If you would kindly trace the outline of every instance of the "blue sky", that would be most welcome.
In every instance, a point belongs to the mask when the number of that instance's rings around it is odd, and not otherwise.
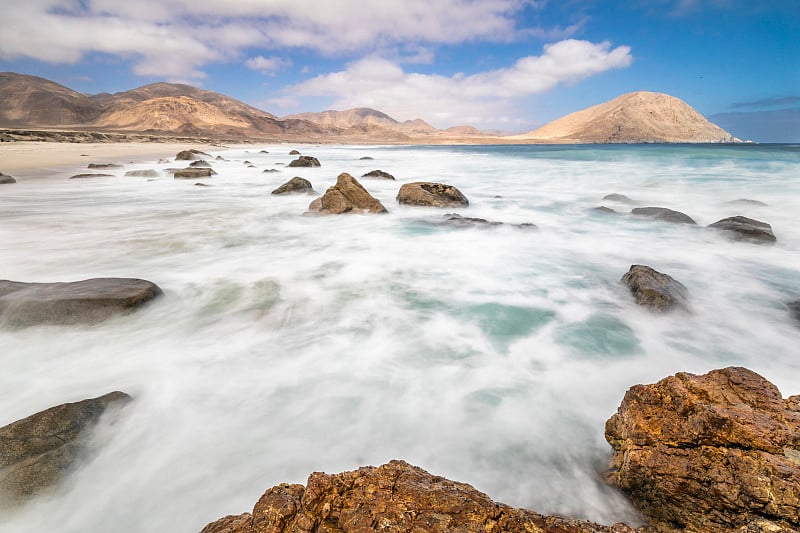
[[[85,93],[122,91],[156,81],[178,81],[227,94],[277,115],[363,106],[379,109],[399,120],[421,118],[440,128],[467,123],[485,129],[527,131],[563,115],[638,89],[665,92],[679,97],[739,137],[763,141],[800,141],[800,0],[560,0],[127,0],[5,0],[0,21],[0,70],[43,76]]]

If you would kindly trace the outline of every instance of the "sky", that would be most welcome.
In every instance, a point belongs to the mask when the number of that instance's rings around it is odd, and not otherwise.
[[[157,81],[180,82],[223,93],[278,116],[307,111],[372,107],[402,121],[420,118],[439,128],[468,124],[485,130],[526,132],[568,113],[641,89],[675,95],[738,137],[763,142],[800,142],[800,0],[123,0],[0,0],[0,70],[41,76],[83,93],[119,92]]]

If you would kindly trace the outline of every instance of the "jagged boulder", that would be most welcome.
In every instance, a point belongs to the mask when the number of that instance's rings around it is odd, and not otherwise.
[[[187,168],[175,170],[173,175],[175,179],[192,179],[205,177],[209,177],[216,174],[214,170],[210,168],[204,168]]]
[[[650,218],[656,220],[674,223],[681,223],[693,225],[697,223],[689,216],[683,213],[666,208],[660,207],[643,207],[632,209],[631,214],[638,216]]]
[[[212,158],[209,154],[203,152],[195,149],[188,149],[180,152],[176,154],[175,160],[197,160],[205,158],[203,157]]]
[[[318,159],[314,157],[310,156],[301,156],[289,163],[288,167],[320,167],[321,165]]]
[[[670,276],[657,271],[648,266],[642,265],[632,265],[627,273],[620,279],[632,292],[638,304],[646,307],[656,312],[664,312],[676,309],[688,310],[688,291],[685,286]]]
[[[735,240],[741,240],[758,243],[773,243],[777,240],[769,224],[742,216],[736,216],[723,219],[707,226],[723,232],[725,235]]]
[[[279,195],[297,193],[308,193],[314,191],[311,182],[301,177],[294,177],[271,192],[274,195]]]
[[[56,406],[0,428],[0,508],[17,505],[55,486],[74,463],[88,452],[86,445],[92,429],[107,409],[120,407],[131,401],[131,397],[122,392],[113,392],[97,398]]]
[[[369,172],[362,175],[362,178],[366,177],[369,178],[378,178],[382,179],[395,180],[394,176],[384,171],[378,169]]]
[[[201,533],[373,533],[377,531],[389,533],[414,532],[425,533],[448,532],[476,533],[480,532],[533,533],[635,533],[633,529],[621,524],[605,526],[578,520],[544,516],[531,511],[516,509],[494,501],[469,485],[448,480],[401,461],[395,460],[379,467],[364,467],[354,471],[337,474],[312,473],[305,487],[298,484],[282,484],[268,490],[255,505],[252,513],[225,517],[206,526]]]
[[[650,385],[636,385],[628,390],[616,414],[607,421],[605,434],[614,451],[606,477],[609,483],[625,492],[656,529],[664,533],[693,532],[721,533],[735,531],[800,531],[800,395],[783,399],[777,388],[761,376],[745,368],[731,367],[699,375],[680,373]]]
[[[342,173],[337,178],[336,184],[328,189],[323,196],[314,200],[309,206],[309,213],[328,214],[359,213],[387,213],[386,209],[381,202],[369,194],[367,190],[352,176],[346,173]]]
[[[60,283],[30,283],[0,280],[0,324],[4,323],[16,327],[24,327],[45,324],[93,324],[121,314],[125,314],[133,311],[162,294],[161,289],[153,283],[145,280],[132,278],[94,278],[81,281]]]
[[[402,185],[398,193],[397,200],[400,204],[420,206],[445,207],[464,206],[468,206],[470,201],[455,187],[450,185],[432,182],[414,182]]]
[[[9,175],[0,172],[0,184],[7,184],[16,183],[16,179]]]

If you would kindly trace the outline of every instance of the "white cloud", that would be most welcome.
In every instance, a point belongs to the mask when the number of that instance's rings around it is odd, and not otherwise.
[[[244,63],[248,68],[259,71],[265,74],[271,74],[275,71],[288,66],[292,64],[291,60],[290,60],[275,56],[267,57],[257,56],[247,59]]]
[[[522,98],[547,91],[563,83],[573,83],[608,70],[627,67],[633,60],[628,46],[611,47],[609,42],[596,43],[569,39],[545,46],[542,55],[523,57],[509,67],[469,75],[459,74],[451,76],[406,72],[395,63],[382,58],[368,57],[349,65],[346,70],[318,76],[286,89],[286,93],[295,96],[333,96],[336,110],[363,106],[376,108],[401,121],[421,117],[441,128],[457,123],[468,123],[480,126],[496,124],[511,115],[517,101]]]

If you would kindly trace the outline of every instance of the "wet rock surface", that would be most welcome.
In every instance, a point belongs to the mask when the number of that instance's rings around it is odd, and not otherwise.
[[[0,184],[9,184],[16,183],[16,179],[9,175],[0,172]]]
[[[185,168],[183,169],[175,170],[173,175],[175,179],[192,179],[205,177],[209,177],[217,173],[213,169],[209,168]]]
[[[314,200],[309,206],[309,213],[328,214],[361,213],[387,213],[386,208],[375,198],[353,177],[346,173],[342,173],[337,178],[336,184],[328,189],[323,196]]]
[[[773,243],[777,240],[772,230],[771,226],[767,223],[741,216],[736,216],[723,219],[709,225],[708,227],[721,231],[730,239],[760,243]]]
[[[152,169],[145,170],[134,170],[125,172],[125,177],[158,177],[160,173],[156,170]]]
[[[93,429],[103,414],[110,408],[119,408],[131,401],[131,397],[122,392],[113,392],[97,398],[56,406],[0,428],[0,508],[21,504],[55,486],[74,465],[88,454],[87,442]]]
[[[337,474],[314,473],[309,477],[306,485],[284,484],[269,489],[259,500],[251,513],[225,517],[206,526],[201,533],[372,533],[378,531],[389,533],[413,532],[417,533],[452,532],[476,533],[480,532],[539,533],[630,533],[637,531],[624,525],[603,526],[584,521],[544,516],[534,512],[510,507],[496,502],[467,484],[450,481],[404,462],[395,460],[379,467],[364,467],[354,471]]]
[[[271,192],[274,195],[279,195],[297,193],[308,193],[314,191],[311,182],[301,177],[294,177]]]
[[[185,150],[177,153],[175,159],[178,160],[199,160],[205,158],[212,158],[209,154],[203,152],[195,149],[191,149],[189,150]]]
[[[611,193],[603,197],[603,200],[607,200],[621,203],[630,204],[635,204],[636,202],[627,196],[622,194],[615,193]]]
[[[113,177],[113,175],[112,174],[100,173],[83,173],[81,174],[74,175],[69,178],[70,179],[84,179],[88,178],[107,177]]]
[[[632,292],[638,304],[646,307],[655,312],[664,312],[676,309],[688,310],[688,291],[685,286],[668,275],[657,271],[648,266],[642,265],[632,265],[627,273],[620,279]]]
[[[123,168],[123,165],[110,163],[90,163],[86,168],[93,169],[116,169]]]
[[[367,178],[377,178],[391,180],[395,180],[394,176],[382,170],[377,169],[369,172],[362,175],[362,178],[366,177]]]
[[[690,217],[683,213],[666,208],[660,207],[643,207],[641,208],[635,208],[631,210],[631,214],[656,220],[673,223],[681,223],[693,225],[697,223]]]
[[[397,200],[400,204],[420,206],[443,207],[469,206],[469,200],[455,187],[447,184],[431,182],[414,182],[402,185],[397,196]]]
[[[212,166],[210,163],[205,160],[200,159],[202,160],[197,160],[190,163],[189,167],[195,168],[200,167],[207,168],[211,168]]]
[[[777,388],[759,375],[745,368],[731,367],[699,375],[680,373],[650,385],[636,385],[628,390],[616,414],[607,421],[605,434],[614,451],[606,478],[614,486],[624,491],[649,521],[661,532],[676,533],[682,531],[718,533],[734,531],[800,531],[800,395],[783,399]]]
[[[117,315],[129,313],[162,294],[161,289],[152,282],[133,278],[94,278],[75,282],[53,283],[30,283],[0,280],[0,324],[5,324],[15,327],[24,327],[45,324],[90,324],[97,323]]]
[[[318,159],[314,157],[310,156],[301,156],[288,164],[288,167],[320,167],[321,165]]]

